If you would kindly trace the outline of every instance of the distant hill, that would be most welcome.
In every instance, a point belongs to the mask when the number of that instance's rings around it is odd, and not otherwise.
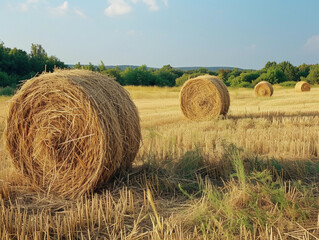
[[[210,71],[218,71],[220,69],[226,69],[231,70],[235,68],[235,67],[219,66],[215,66],[217,67],[176,67],[174,68],[179,69],[183,71],[194,70],[202,68],[204,68]],[[238,70],[242,70],[244,69],[238,68]]]
[[[129,67],[131,67],[133,69],[140,67],[136,65],[117,65],[117,66],[113,65],[109,65],[105,67],[108,69],[114,68],[118,66],[119,67],[122,71]],[[153,67],[147,67],[149,69]],[[158,68],[154,68],[152,69],[156,69]]]
[[[126,68],[131,67],[132,69],[140,67],[136,65],[109,65],[105,66],[107,68],[105,69],[110,69],[114,68],[118,66],[121,70],[125,70]],[[69,68],[73,68],[74,66],[74,64],[69,64],[67,65]],[[149,69],[158,69],[160,68],[146,67]],[[96,68],[98,68],[98,66],[96,65],[93,66]],[[82,64],[85,65],[87,64]]]
[[[197,66],[193,67],[174,67],[175,69],[179,69],[183,71],[195,70],[197,69],[204,68],[210,71],[217,71],[220,69],[226,69],[231,70],[235,68],[235,67],[220,66],[210,67],[202,67]],[[109,66],[104,66],[108,69],[114,68],[117,66],[122,70],[124,70],[129,67],[133,68],[132,69],[140,67],[136,65],[107,65]],[[73,68],[74,64],[69,64],[67,65],[69,68]],[[146,67],[149,69],[158,69],[160,68],[152,67]],[[94,67],[96,67],[97,68],[99,66],[94,65]],[[242,70],[244,69],[238,68],[238,70]]]

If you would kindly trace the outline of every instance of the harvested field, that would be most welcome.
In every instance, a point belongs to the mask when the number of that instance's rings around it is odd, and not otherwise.
[[[22,181],[14,170],[10,159],[1,145],[0,186],[0,234],[1,238],[29,239],[212,239],[319,239],[318,219],[319,215],[319,194],[318,190],[319,170],[319,88],[314,86],[308,94],[296,94],[294,88],[286,89],[274,86],[276,94],[269,98],[256,98],[252,89],[229,89],[231,103],[227,116],[207,121],[194,122],[185,118],[180,110],[178,97],[180,88],[136,87],[127,87],[140,114],[143,143],[137,155],[131,171],[116,176],[113,180],[90,195],[73,200],[69,200],[35,192],[28,183]],[[0,98],[0,131],[4,129],[8,98]]]

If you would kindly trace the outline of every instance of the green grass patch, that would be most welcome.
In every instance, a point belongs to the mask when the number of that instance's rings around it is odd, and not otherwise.
[[[15,89],[11,87],[7,86],[8,87],[1,88],[0,91],[0,96],[10,96],[14,95],[15,91]]]

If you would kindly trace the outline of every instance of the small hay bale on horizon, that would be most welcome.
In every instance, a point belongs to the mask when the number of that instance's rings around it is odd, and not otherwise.
[[[258,83],[254,88],[255,95],[259,97],[269,97],[273,95],[273,87],[269,82],[265,81],[262,81]]]
[[[141,131],[137,108],[131,99],[128,92],[114,80],[105,75],[85,70],[57,70],[53,73],[46,73],[26,81],[10,102],[6,128],[4,135],[6,147],[11,156],[15,167],[35,189],[48,193],[52,193],[70,199],[78,197],[104,184],[119,171],[130,167],[139,149],[141,138]]]
[[[310,91],[311,87],[311,86],[308,82],[304,81],[300,81],[296,83],[295,88],[296,92],[301,92]]]
[[[216,117],[220,115],[225,115],[228,113],[230,102],[230,98],[229,93],[226,86],[218,77],[209,75],[203,75],[192,79],[187,80],[182,87],[179,95],[180,101],[180,107],[182,112],[184,116],[192,120],[208,120],[212,118]]]

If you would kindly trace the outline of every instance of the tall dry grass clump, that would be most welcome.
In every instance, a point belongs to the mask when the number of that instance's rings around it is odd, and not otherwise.
[[[309,83],[305,81],[300,81],[298,82],[297,82],[295,86],[295,90],[298,92],[310,91],[311,87]]]
[[[137,108],[131,99],[128,92],[115,81],[105,75],[83,70],[60,70],[54,73],[44,74],[27,81],[11,100],[6,129],[4,134],[6,146],[13,160],[14,165],[19,171],[36,189],[47,192],[51,192],[67,198],[74,198],[90,191],[108,181],[118,170],[129,168],[139,149],[141,134],[139,119]]]
[[[179,99],[180,97],[180,107],[184,115],[188,118],[192,120],[196,120],[209,119],[221,115],[226,115],[228,111],[230,103],[230,98],[229,93],[226,86],[218,77],[214,76],[207,75],[204,75],[191,79],[185,82],[180,92]]]
[[[254,89],[255,93],[256,96],[263,97],[269,97],[273,95],[273,88],[271,84],[269,82],[265,81],[262,81],[260,82],[256,85]]]

